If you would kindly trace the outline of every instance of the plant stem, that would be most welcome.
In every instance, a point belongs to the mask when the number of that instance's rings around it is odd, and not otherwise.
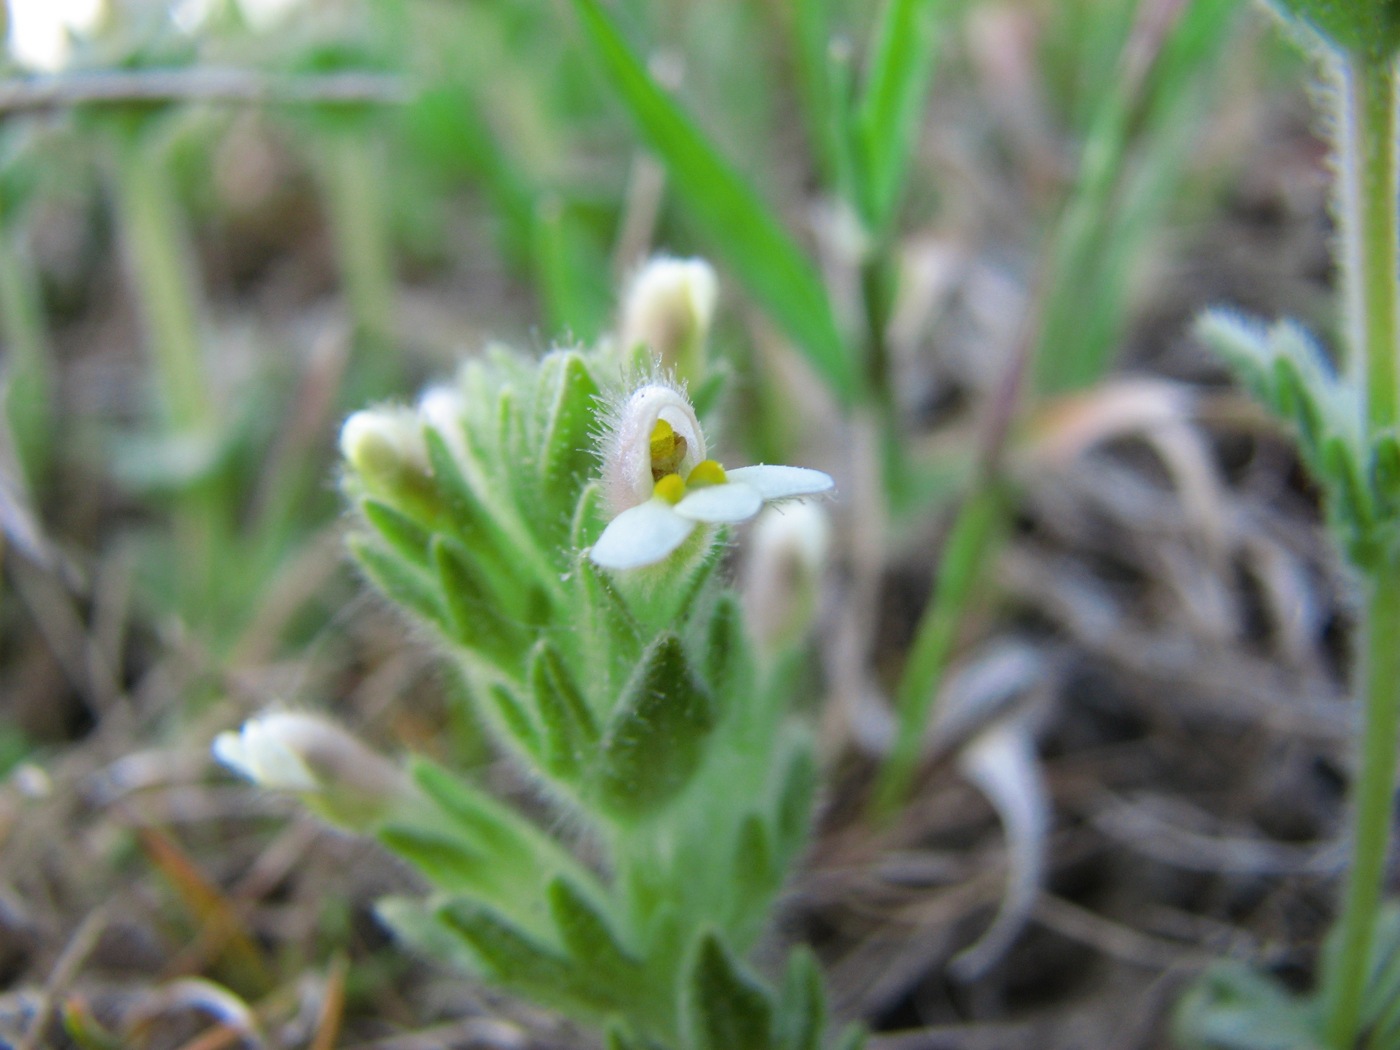
[[[1343,177],[1349,184],[1343,188],[1343,237],[1349,248],[1348,301],[1361,345],[1353,350],[1365,359],[1368,413],[1371,431],[1394,427],[1400,419],[1400,363],[1397,359],[1397,283],[1400,279],[1400,262],[1397,258],[1396,72],[1393,63],[1358,55],[1352,57],[1345,70]]]
[[[1400,413],[1400,374],[1397,370],[1400,263],[1397,259],[1396,71],[1390,60],[1353,53],[1342,65],[1340,222],[1345,250],[1345,302],[1352,324],[1353,373],[1364,365],[1369,434],[1395,427]],[[1352,856],[1338,926],[1337,950],[1325,972],[1328,1044],[1338,1050],[1352,1050],[1358,1035],[1390,842],[1400,711],[1400,564],[1386,558],[1367,568],[1370,589],[1362,670],[1365,692],[1357,771],[1352,802]]]
[[[1328,1044],[1338,1050],[1351,1050],[1355,1047],[1391,836],[1392,801],[1396,772],[1396,741],[1400,723],[1400,625],[1400,566],[1390,564],[1372,578],[1365,643],[1365,707],[1357,777],[1352,804],[1352,856],[1338,928],[1337,951],[1328,974]]]
[[[204,369],[200,340],[199,293],[193,277],[196,270],[179,221],[174,191],[161,158],[150,148],[146,135],[138,128],[118,128],[114,137],[116,158],[115,190],[131,278],[136,287],[152,351],[165,421],[165,437],[172,441],[208,441],[217,426],[217,413]],[[173,520],[182,612],[191,619],[210,616],[209,602],[219,522],[218,489],[205,477],[182,489]]]
[[[385,217],[380,171],[380,159],[370,132],[357,126],[331,128],[325,135],[323,175],[340,262],[358,340],[365,349],[368,360],[360,361],[380,396],[394,388],[401,377],[400,363],[393,357],[394,295],[394,270]]]
[[[192,277],[194,270],[174,206],[174,192],[161,159],[148,148],[144,134],[123,130],[116,137],[117,168],[115,186],[133,281],[137,287],[152,349],[166,417],[172,431],[182,436],[209,430],[213,404],[201,361],[197,290]]]
[[[1004,496],[999,485],[991,481],[981,484],[960,508],[942,553],[938,576],[928,609],[924,612],[897,693],[898,725],[895,745],[882,770],[875,797],[876,815],[886,818],[902,801],[915,771],[933,703],[960,628],[982,574],[982,567],[989,561],[1005,523]]]
[[[26,479],[33,490],[42,487],[52,446],[53,430],[53,376],[38,279],[18,240],[19,231],[0,225],[0,332],[5,342],[5,405]]]

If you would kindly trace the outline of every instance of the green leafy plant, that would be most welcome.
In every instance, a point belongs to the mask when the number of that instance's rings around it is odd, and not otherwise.
[[[1391,835],[1400,708],[1400,508],[1397,472],[1400,468],[1400,265],[1397,261],[1396,54],[1400,47],[1400,10],[1391,2],[1332,3],[1325,0],[1287,0],[1275,6],[1288,28],[1315,56],[1327,74],[1336,150],[1335,206],[1347,341],[1344,366],[1337,370],[1303,331],[1289,322],[1269,327],[1219,312],[1207,314],[1199,324],[1201,336],[1228,361],[1259,400],[1294,430],[1304,459],[1324,490],[1331,529],[1357,573],[1366,613],[1352,683],[1364,702],[1352,792],[1351,855],[1340,915],[1322,962],[1320,986],[1311,1007],[1278,1011],[1273,1004],[1288,997],[1259,978],[1219,970],[1187,998],[1180,1020],[1183,1041],[1193,1046],[1327,1046],[1337,1050],[1395,1045],[1393,1012],[1400,999],[1389,976],[1394,948],[1394,916],[1382,919],[1382,888]],[[1271,1041],[1260,1041],[1258,1027],[1266,1018],[1288,1030]]]
[[[405,940],[607,1033],[613,1047],[802,1048],[822,1046],[823,996],[811,956],[797,951],[780,988],[770,987],[742,960],[763,932],[785,873],[805,841],[815,781],[809,734],[789,710],[795,671],[794,644],[753,641],[740,602],[718,568],[733,524],[754,516],[767,501],[824,492],[832,482],[822,473],[795,467],[723,467],[710,456],[698,418],[681,389],[654,373],[624,381],[636,354],[558,349],[535,363],[500,349],[467,364],[454,385],[430,389],[415,407],[356,412],[344,426],[345,490],[357,513],[350,547],[368,579],[437,637],[479,715],[534,797],[523,809],[495,799],[461,770],[417,756],[402,771],[319,718],[284,712],[265,715],[215,745],[223,760],[264,784],[300,793],[326,818],[373,835],[420,870],[435,888],[430,899],[384,901],[380,913]]]

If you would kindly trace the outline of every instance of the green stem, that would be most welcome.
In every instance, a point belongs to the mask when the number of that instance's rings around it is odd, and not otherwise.
[[[218,431],[215,403],[205,375],[200,340],[200,294],[194,279],[196,268],[182,229],[173,187],[163,162],[140,129],[119,128],[114,138],[116,158],[115,193],[129,264],[151,346],[169,441],[207,442]],[[179,599],[185,616],[193,620],[217,616],[209,604],[219,526],[219,492],[209,480],[202,479],[182,490],[174,517]]]
[[[1400,566],[1389,565],[1372,579],[1365,644],[1365,708],[1357,777],[1352,804],[1352,856],[1339,923],[1338,950],[1327,975],[1328,1044],[1336,1050],[1352,1050],[1356,1043],[1382,891],[1385,864],[1390,845],[1392,802],[1396,775],[1397,733],[1400,729],[1400,649],[1395,640],[1400,637]]]
[[[1340,223],[1345,250],[1345,299],[1352,323],[1354,368],[1364,363],[1369,431],[1372,435],[1395,426],[1400,415],[1399,328],[1397,320],[1400,263],[1397,259],[1396,69],[1392,62],[1354,53],[1343,66]],[[1325,973],[1328,1044],[1337,1050],[1353,1050],[1358,1035],[1390,842],[1400,709],[1400,566],[1389,558],[1368,568],[1370,591],[1364,654],[1364,713],[1352,807],[1352,856],[1338,926],[1337,951]]]
[[[1397,359],[1397,284],[1400,280],[1400,262],[1397,258],[1396,66],[1387,61],[1354,55],[1346,70],[1343,127],[1343,238],[1349,246],[1348,305],[1361,326],[1356,335],[1361,344],[1356,350],[1365,361],[1369,423],[1373,431],[1393,427],[1400,421],[1400,363]]]
[[[27,481],[32,489],[42,486],[51,450],[54,428],[52,364],[44,321],[43,305],[37,277],[18,239],[18,231],[0,226],[0,331],[5,343],[6,410]]]
[[[958,513],[941,557],[937,581],[929,604],[918,625],[916,637],[897,692],[898,724],[895,745],[883,768],[875,797],[876,814],[886,818],[903,800],[916,768],[932,707],[961,625],[982,577],[982,569],[993,554],[1005,520],[1003,492],[994,481],[986,481],[971,494]]]
[[[117,137],[116,195],[130,262],[132,280],[136,283],[151,344],[165,414],[173,433],[184,435],[209,432],[214,402],[206,382],[200,350],[199,295],[193,276],[195,270],[175,208],[175,195],[165,168],[140,132],[122,132]]]
[[[380,179],[380,160],[371,134],[360,127],[335,128],[325,134],[323,176],[337,248],[356,333],[368,353],[367,370],[381,395],[401,378],[399,362],[393,358],[394,300],[395,276]]]

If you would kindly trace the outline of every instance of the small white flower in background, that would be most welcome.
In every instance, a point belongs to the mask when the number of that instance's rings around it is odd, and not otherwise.
[[[426,447],[422,432],[422,420],[414,410],[400,406],[391,406],[356,411],[345,420],[340,433],[340,449],[345,460],[362,478],[387,488],[394,486],[408,473],[423,474],[428,468]]]
[[[319,799],[335,821],[353,826],[372,821],[389,805],[411,794],[405,779],[397,767],[330,720],[292,711],[271,711],[248,720],[239,730],[220,733],[213,742],[212,753],[221,763],[260,786]]]
[[[727,470],[707,455],[707,447],[695,412],[682,391],[669,383],[653,380],[635,390],[623,403],[610,423],[603,450],[603,488],[614,516],[588,555],[600,567],[621,570],[657,564],[674,552],[701,525],[737,523],[754,517],[767,502],[825,493],[834,486],[831,477],[819,471],[798,467],[760,465]]]
[[[647,261],[631,280],[624,298],[620,336],[623,349],[628,352],[639,346],[660,357],[664,365],[678,370],[683,377],[694,379],[699,375],[701,353],[713,318],[718,295],[718,282],[713,268],[702,259],[680,259],[658,256]]]
[[[824,508],[814,503],[798,503],[790,506],[765,509],[754,525],[749,554],[744,567],[742,594],[748,622],[759,645],[769,653],[795,643],[807,630],[816,614],[822,579],[829,560],[831,544],[831,522]]]

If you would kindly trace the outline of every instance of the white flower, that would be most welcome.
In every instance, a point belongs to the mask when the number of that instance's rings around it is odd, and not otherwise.
[[[612,422],[604,450],[604,489],[615,515],[589,553],[594,564],[617,571],[659,563],[677,549],[699,525],[736,523],[754,517],[765,503],[827,492],[834,486],[831,478],[822,472],[800,467],[760,465],[727,470],[706,456],[706,444],[693,409],[681,391],[665,383],[651,382],[639,388],[626,400]]]
[[[640,345],[683,374],[694,374],[714,315],[719,285],[713,269],[703,259],[679,259],[658,255],[647,261],[631,281],[625,296],[622,314],[621,339],[623,349],[629,351]]]
[[[251,719],[237,732],[220,733],[213,742],[213,753],[221,763],[260,786],[278,790],[305,792],[318,790],[319,782],[301,756],[298,742],[320,731],[320,722],[305,716],[288,713],[275,713]]]
[[[404,780],[397,767],[339,726],[327,719],[292,711],[270,711],[247,721],[238,732],[221,732],[213,742],[213,755],[223,764],[262,787],[305,795],[333,795],[340,801],[373,808],[405,792]]]
[[[754,524],[751,550],[744,567],[742,592],[747,622],[762,650],[771,654],[800,640],[816,614],[822,579],[830,557],[832,527],[828,515],[818,504],[800,503],[785,509],[766,509]]]

